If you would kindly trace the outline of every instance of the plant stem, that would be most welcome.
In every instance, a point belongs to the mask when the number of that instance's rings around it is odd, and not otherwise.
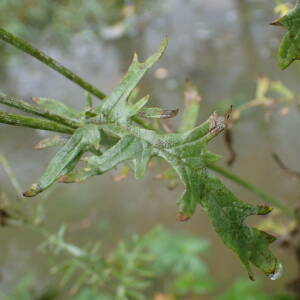
[[[1,153],[0,154],[0,162],[3,168],[11,182],[17,194],[19,199],[23,198],[22,190],[20,185],[14,173],[11,168],[9,163],[5,156]]]
[[[70,134],[74,133],[74,129],[71,128],[53,121],[37,118],[36,118],[20,115],[3,112],[0,111],[0,123],[4,123],[16,126],[28,127],[31,128],[45,130],[63,133]]]
[[[279,201],[248,182],[240,178],[240,177],[226,169],[216,165],[217,164],[208,164],[208,168],[216,172],[233,181],[246,189],[251,192],[252,192],[258,196],[263,200],[271,204],[279,209],[285,213],[295,218],[298,218],[295,213],[294,210],[284,206]]]
[[[92,94],[102,101],[106,96],[104,93],[91,84],[86,81],[64,66],[38,49],[34,47],[24,40],[16,36],[2,28],[0,28],[0,39],[14,46],[22,51],[27,53],[56,71],[73,82],[78,85],[91,94]],[[136,123],[147,129],[154,129],[148,125],[140,118],[138,116],[134,116],[133,119]]]
[[[8,32],[2,28],[0,28],[0,39],[12,45],[34,57],[54,70],[66,77],[70,80],[95,96],[100,99],[105,98],[105,94],[91,84],[87,82],[83,79],[67,68],[62,65],[58,62],[41,51],[34,47],[24,40]]]
[[[17,99],[13,97],[5,95],[5,94],[0,92],[0,103],[1,103],[8,106],[16,108],[22,111],[26,112],[51,120],[72,128],[79,128],[82,124],[79,122],[69,119],[65,117],[42,110],[35,105],[32,105],[22,100]]]

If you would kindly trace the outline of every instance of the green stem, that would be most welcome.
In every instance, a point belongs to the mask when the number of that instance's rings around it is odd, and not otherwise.
[[[12,45],[34,57],[54,70],[66,77],[70,80],[95,96],[100,99],[106,98],[104,97],[107,96],[98,89],[83,79],[67,68],[62,65],[58,62],[41,51],[34,47],[24,40],[20,38],[13,35],[2,28],[0,28],[0,39]]]
[[[63,125],[58,124],[58,123],[53,121],[25,116],[3,112],[0,111],[0,123],[4,123],[16,126],[27,127],[37,129],[45,130],[63,133],[70,134],[74,133],[74,129],[71,128]]]
[[[22,100],[17,99],[13,97],[5,95],[5,94],[0,92],[0,103],[1,103],[8,106],[13,107],[25,112],[29,113],[48,119],[59,123],[72,128],[78,128],[82,125],[81,123],[56,114],[51,113],[48,111],[41,110],[41,109],[34,105],[32,105]]]
[[[58,62],[41,51],[34,47],[24,40],[16,36],[2,28],[0,28],[0,39],[14,46],[22,51],[27,53],[56,71],[73,82],[78,85],[91,94],[95,95],[99,99],[105,99],[106,95],[94,86],[83,79],[67,68],[62,65]],[[137,116],[133,117],[133,118],[136,123],[147,129],[154,129],[148,125],[141,119]]]
[[[3,167],[3,168],[11,182],[17,194],[19,199],[23,198],[22,190],[20,185],[14,173],[11,168],[9,163],[5,156],[1,153],[0,154],[0,162]]]
[[[216,172],[233,181],[246,189],[251,192],[252,192],[258,196],[263,200],[271,204],[279,209],[285,213],[295,218],[296,217],[297,219],[295,212],[291,209],[283,205],[276,199],[261,190],[248,182],[242,179],[238,176],[226,169],[221,167],[214,164],[208,164],[208,168]]]

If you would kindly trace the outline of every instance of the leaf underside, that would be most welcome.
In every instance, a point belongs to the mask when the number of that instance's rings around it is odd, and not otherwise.
[[[253,278],[251,264],[255,265],[268,275],[272,275],[278,267],[278,262],[269,249],[269,244],[275,239],[268,234],[246,225],[244,220],[249,216],[269,213],[271,208],[248,204],[241,201],[222,184],[220,180],[207,172],[207,164],[218,160],[219,156],[208,151],[207,146],[209,141],[223,131],[226,126],[226,117],[212,114],[207,121],[196,127],[178,133],[164,134],[157,133],[156,131],[143,128],[133,121],[132,117],[138,115],[141,111],[152,116],[156,114],[157,109],[149,110],[143,108],[148,100],[148,96],[134,103],[126,101],[146,71],[162,56],[167,44],[166,38],[156,52],[144,62],[139,62],[136,54],[127,73],[120,83],[112,92],[101,105],[94,110],[96,117],[86,120],[86,125],[76,130],[74,134],[55,156],[49,165],[39,182],[31,186],[30,190],[25,192],[25,196],[33,196],[45,189],[58,179],[62,182],[81,182],[91,176],[99,175],[108,171],[124,162],[132,168],[137,178],[142,177],[145,173],[150,159],[155,156],[165,159],[177,173],[185,188],[184,192],[178,202],[179,208],[177,215],[179,221],[186,221],[193,215],[198,204],[206,211],[214,227],[226,246],[238,254],[250,277]],[[105,146],[105,150],[100,153],[98,145],[102,141],[100,131],[115,138],[115,142]],[[87,166],[78,170],[73,170],[80,156],[87,151],[95,153],[84,159]],[[50,103],[46,101],[47,105],[44,109],[49,109]],[[72,109],[72,116],[76,115]],[[38,105],[43,106],[42,101]]]

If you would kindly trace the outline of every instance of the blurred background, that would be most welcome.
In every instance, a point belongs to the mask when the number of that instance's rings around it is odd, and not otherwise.
[[[89,81],[105,93],[109,93],[126,71],[135,50],[143,60],[155,50],[165,35],[169,36],[169,45],[162,59],[147,73],[140,86],[141,94],[150,93],[151,106],[160,106],[167,109],[182,108],[185,79],[191,79],[200,91],[202,98],[199,122],[203,121],[214,111],[222,111],[231,104],[236,107],[255,99],[257,78],[266,77],[273,81],[281,81],[295,96],[299,94],[300,65],[295,63],[285,71],[280,70],[276,61],[276,54],[284,29],[267,25],[277,16],[273,9],[281,1],[239,0],[212,0],[208,1],[188,0],[143,1],[99,0],[84,1],[80,0],[0,0],[0,26],[25,39]],[[247,275],[240,263],[238,257],[225,247],[214,231],[207,217],[199,208],[190,222],[180,223],[175,222],[176,202],[182,191],[182,186],[169,191],[165,182],[153,179],[165,166],[155,166],[149,170],[146,177],[137,182],[131,175],[121,181],[114,180],[121,170],[115,170],[105,175],[93,178],[82,184],[70,185],[56,184],[46,195],[27,200],[29,204],[44,201],[48,229],[55,231],[64,223],[67,227],[67,240],[80,246],[91,240],[101,241],[103,249],[108,252],[122,239],[135,233],[142,235],[160,223],[173,232],[187,232],[210,242],[210,249],[202,258],[215,282],[215,290],[201,299],[210,299],[211,295],[225,291],[237,280],[243,278],[247,280]],[[279,106],[267,118],[265,108],[258,107],[246,110],[234,125],[232,131],[237,158],[231,169],[245,179],[269,193],[291,208],[299,202],[299,181],[288,178],[271,157],[275,151],[289,166],[300,171],[299,151],[300,147],[299,131],[300,115],[296,108],[282,110]],[[84,92],[75,85],[29,56],[0,41],[1,91],[28,100],[32,97],[48,97],[60,100],[78,109],[84,108]],[[55,285],[56,277],[49,275],[48,257],[36,250],[41,236],[24,228],[4,227],[0,233],[0,289],[6,292],[10,290],[28,273],[35,274],[36,286]],[[10,126],[0,124],[1,152],[6,157],[24,190],[41,175],[56,149],[40,151],[33,150],[33,146],[50,133]],[[274,283],[256,271],[256,275],[266,293],[276,293],[284,290],[287,284],[299,274],[293,251],[280,247],[275,243],[272,247],[284,266],[284,276]],[[257,202],[257,197],[225,179],[226,185],[244,201]],[[0,189],[12,198],[17,197],[8,177],[0,168]],[[223,139],[220,135],[212,144],[210,150],[227,157],[228,153]],[[250,224],[262,221],[263,217],[249,219]],[[225,159],[220,163],[225,166]],[[179,123],[175,117],[174,124]]]

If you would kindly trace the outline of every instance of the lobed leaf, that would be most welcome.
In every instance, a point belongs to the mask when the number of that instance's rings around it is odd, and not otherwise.
[[[248,227],[245,223],[245,219],[252,215],[260,215],[270,212],[270,207],[258,206],[244,203],[231,193],[217,178],[208,174],[207,166],[221,157],[208,151],[207,146],[209,142],[226,128],[230,111],[223,116],[218,116],[215,112],[204,122],[198,126],[183,132],[168,134],[161,134],[153,130],[142,128],[131,119],[141,112],[149,97],[143,98],[135,103],[127,100],[144,74],[160,57],[164,51],[167,43],[166,38],[157,52],[144,62],[139,62],[136,53],[128,71],[120,83],[105,100],[103,104],[94,110],[96,116],[84,122],[93,122],[98,125],[87,125],[76,130],[72,137],[53,159],[38,184],[34,185],[25,195],[32,196],[48,187],[61,175],[60,182],[80,182],[91,176],[102,174],[110,170],[119,164],[124,162],[133,167],[137,179],[144,175],[149,161],[153,156],[157,156],[167,161],[176,172],[185,187],[184,191],[178,202],[179,208],[177,215],[177,221],[187,221],[194,213],[199,203],[209,216],[216,231],[227,246],[238,254],[252,279],[251,263],[255,265],[268,275],[275,279],[281,266],[269,249],[269,244],[274,241],[273,237],[255,228]],[[95,151],[100,140],[100,129],[105,135],[114,137],[115,141],[102,153]],[[86,167],[76,172],[72,171],[82,153],[93,149],[95,154],[85,159]],[[193,116],[198,107],[197,104],[190,112]]]

